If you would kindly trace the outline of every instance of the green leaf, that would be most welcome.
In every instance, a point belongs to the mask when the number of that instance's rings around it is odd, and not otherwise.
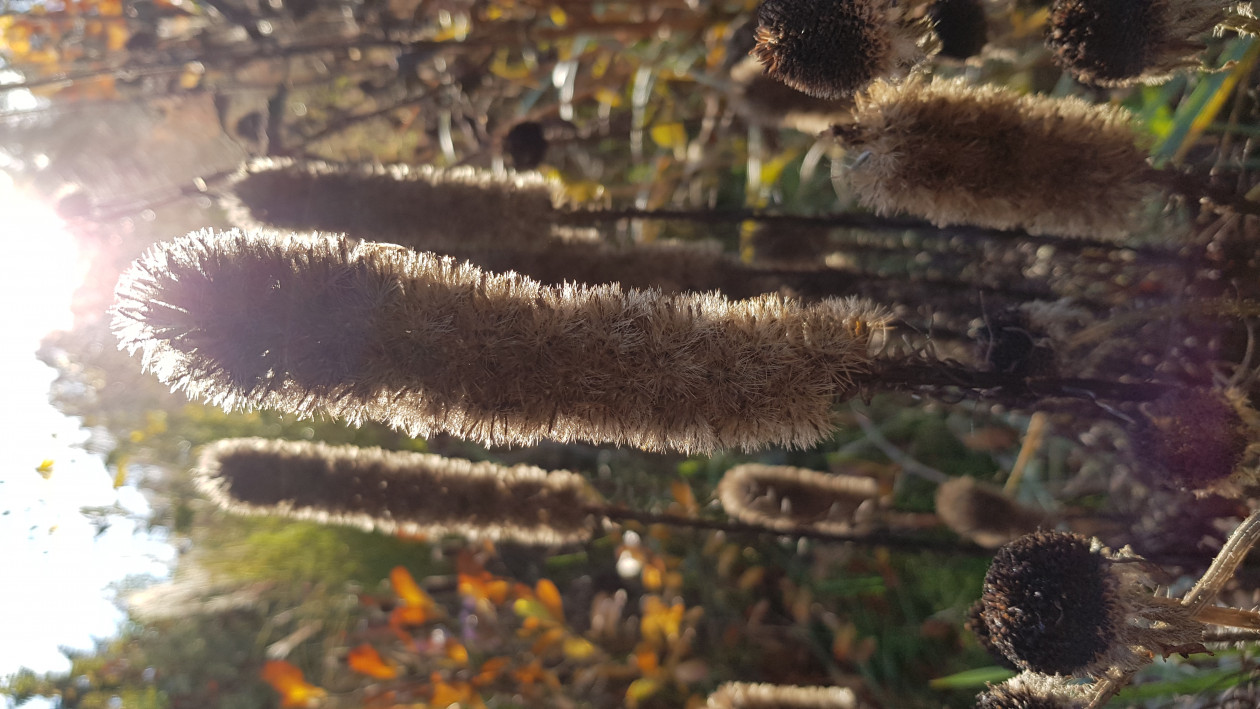
[[[997,666],[990,666],[968,670],[944,677],[934,679],[929,682],[930,688],[938,690],[963,689],[975,689],[982,688],[987,684],[994,684],[1002,682],[1017,674],[1008,669]]]

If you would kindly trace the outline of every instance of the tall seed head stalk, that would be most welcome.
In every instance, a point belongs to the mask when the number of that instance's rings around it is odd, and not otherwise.
[[[129,268],[117,287],[113,326],[123,347],[142,356],[144,365],[172,387],[227,408],[272,407],[302,415],[325,414],[356,422],[379,420],[418,437],[444,432],[490,445],[527,445],[544,438],[624,444],[655,451],[706,452],[725,447],[810,446],[832,431],[831,405],[857,392],[858,380],[871,369],[869,334],[883,325],[883,315],[867,303],[830,299],[808,305],[770,295],[733,303],[713,294],[667,296],[655,291],[622,290],[617,285],[548,287],[513,273],[489,274],[470,265],[396,247],[335,237],[204,231],[156,247]]]
[[[1057,61],[1082,83],[1107,87],[1161,82],[1175,72],[1199,64],[1195,56],[1207,47],[1199,38],[1227,18],[1227,9],[1235,3],[1221,0],[1150,0],[1134,1],[1100,0],[1056,0],[1051,8],[1046,40]]]
[[[751,53],[765,66],[768,75],[795,89],[818,98],[835,99],[851,96],[874,80],[899,77],[927,57],[926,45],[931,43],[930,25],[922,20],[907,19],[905,5],[879,0],[765,0],[758,10],[757,44]]]
[[[852,689],[840,687],[797,686],[736,682],[729,682],[720,686],[708,698],[706,706],[710,709],[860,709],[861,705]]]
[[[1003,229],[1022,228],[1033,234],[1112,238],[1122,237],[1128,230],[1143,199],[1157,190],[1144,179],[1149,170],[1125,111],[1070,98],[1056,99],[1022,95],[992,86],[971,87],[960,80],[908,81],[898,86],[880,81],[859,97],[855,124],[835,126],[836,135],[857,157],[847,179],[862,204],[883,215],[905,211],[925,218],[939,226],[964,224]]]
[[[443,168],[424,166],[357,164],[339,165],[317,161],[297,161],[289,159],[259,159],[246,164],[230,183],[227,205],[233,223],[242,228],[272,227],[283,230],[340,232],[357,238],[395,243],[404,237],[421,248],[438,249],[446,246],[539,247],[553,240],[553,225],[561,192],[558,185],[533,172],[508,172],[505,176],[469,167]]]
[[[426,454],[303,442],[250,438],[221,440],[205,449],[197,473],[198,486],[214,501],[231,512],[291,517],[378,530],[430,536],[458,535],[470,539],[508,540],[531,544],[554,544],[587,540],[594,531],[586,509],[594,496],[581,476],[565,471],[548,471],[528,465],[502,466]]]

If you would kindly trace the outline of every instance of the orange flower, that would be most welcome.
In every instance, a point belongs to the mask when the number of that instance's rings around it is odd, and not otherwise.
[[[506,580],[498,578],[487,572],[481,564],[466,550],[461,550],[457,557],[458,591],[461,595],[469,596],[478,602],[487,601],[493,605],[499,605],[506,601],[512,585]]]
[[[282,707],[308,707],[318,705],[318,700],[326,696],[326,691],[306,682],[301,670],[288,662],[279,660],[266,662],[260,675],[282,698]]]
[[[640,631],[644,640],[657,648],[669,644],[678,637],[685,609],[681,602],[668,606],[657,595],[645,596]]]
[[[392,611],[390,625],[398,630],[403,626],[420,625],[434,617],[438,610],[432,598],[420,588],[414,579],[404,567],[398,566],[391,571],[390,580],[395,592],[402,603]]]
[[[365,643],[350,651],[347,659],[351,670],[379,679],[394,679],[398,674],[397,668],[385,663],[375,648],[369,644]]]

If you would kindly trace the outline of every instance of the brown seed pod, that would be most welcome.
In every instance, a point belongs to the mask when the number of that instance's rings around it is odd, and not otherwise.
[[[861,705],[852,689],[840,687],[816,687],[779,685],[756,683],[730,682],[722,685],[708,697],[706,706],[710,709],[860,709]]]
[[[1143,406],[1143,417],[1131,433],[1131,448],[1138,461],[1136,472],[1147,483],[1177,489],[1210,492],[1237,492],[1238,485],[1254,483],[1254,469],[1246,464],[1253,460],[1260,445],[1260,416],[1248,404],[1245,394],[1237,390],[1179,389]]]
[[[727,514],[743,522],[783,531],[804,527],[827,533],[850,534],[870,526],[879,506],[879,492],[877,480],[867,477],[824,473],[796,467],[744,464],[728,469],[717,486],[716,494]]]
[[[752,53],[764,66],[770,76],[799,91],[818,98],[833,99],[849,97],[875,80],[904,76],[909,69],[926,58],[930,34],[929,26],[920,20],[906,20],[903,5],[875,0],[765,0],[758,10],[757,43]]]
[[[1035,234],[1104,238],[1119,238],[1127,233],[1143,200],[1158,191],[1146,177],[1150,171],[1125,112],[1111,107],[1090,105],[1078,99],[1026,96],[993,86],[972,87],[961,80],[908,81],[898,86],[878,81],[858,101],[855,123],[834,128],[839,140],[856,156],[846,181],[864,205],[883,215],[904,211],[924,217],[938,226],[965,224],[1002,229],[1021,228]]]
[[[996,548],[1022,535],[1032,533],[1047,522],[1047,515],[1021,505],[1007,496],[998,488],[981,483],[970,477],[961,477],[952,479],[938,486],[935,498],[936,512],[947,527],[961,536],[985,547]]]
[[[715,295],[665,295],[655,291],[624,291],[615,285],[547,287],[516,274],[490,274],[468,264],[396,247],[335,237],[204,231],[154,248],[131,267],[117,286],[113,325],[122,347],[141,354],[146,367],[175,388],[224,407],[273,407],[304,416],[323,414],[358,422],[375,419],[419,437],[442,431],[490,445],[527,445],[542,439],[595,441],[693,453],[727,447],[810,446],[833,431],[831,405],[857,392],[859,379],[871,369],[869,339],[885,317],[878,309],[854,300],[825,300],[808,306],[772,295],[732,302]]]
[[[236,513],[283,516],[371,529],[435,537],[455,535],[470,539],[507,540],[530,544],[554,544],[588,540],[594,530],[586,510],[594,496],[581,476],[565,471],[546,471],[526,464],[508,467],[426,454],[305,442],[251,438],[221,440],[204,449],[196,478],[200,489],[221,506]]]
[[[1235,3],[1218,0],[1056,0],[1052,6],[1045,40],[1058,62],[1082,83],[1107,87],[1161,82],[1177,71],[1198,66],[1197,55],[1207,47],[1200,38],[1228,16],[1228,8]]]
[[[927,13],[934,23],[934,29],[940,41],[940,55],[961,60],[980,54],[987,42],[988,25],[984,0],[934,0]]]

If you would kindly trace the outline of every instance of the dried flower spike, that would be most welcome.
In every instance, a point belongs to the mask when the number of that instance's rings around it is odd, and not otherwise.
[[[997,548],[1018,537],[1035,531],[1049,520],[1045,514],[1021,505],[1003,493],[1001,489],[977,481],[970,477],[958,477],[939,485],[935,497],[936,512],[946,526],[960,536],[984,547]]]
[[[861,90],[873,80],[904,76],[909,69],[926,58],[924,46],[929,41],[930,31],[924,22],[906,19],[904,5],[876,0],[765,0],[758,10],[757,43],[752,53],[765,67],[770,76],[793,88],[812,96],[828,99],[846,98]]]
[[[448,246],[539,247],[553,240],[553,225],[561,192],[558,186],[535,173],[513,171],[502,176],[472,168],[437,168],[429,166],[354,164],[347,165],[286,159],[259,159],[246,164],[230,181],[225,205],[234,224],[244,228],[272,228],[297,231],[321,231],[345,233],[356,238],[397,243],[400,237],[434,250]]]
[[[737,682],[729,682],[722,685],[708,697],[706,706],[710,709],[860,709],[861,705],[852,689],[840,687],[794,686]]]
[[[552,544],[588,540],[593,530],[586,511],[593,497],[583,477],[566,471],[546,471],[526,464],[509,467],[426,454],[303,442],[251,438],[221,440],[203,452],[197,475],[198,486],[213,500],[232,512],[284,516],[379,530],[429,536],[459,535],[469,539],[509,540],[531,544]]]
[[[858,101],[855,124],[837,126],[834,133],[857,157],[847,179],[862,204],[882,215],[905,211],[924,217],[938,226],[965,224],[1002,229],[1021,228],[1036,234],[1117,239],[1127,233],[1144,198],[1158,191],[1148,179],[1149,169],[1125,111],[1072,98],[1057,99],[1021,95],[993,86],[972,87],[960,80],[908,81],[898,86],[878,81]]]
[[[878,483],[874,478],[826,473],[796,467],[744,464],[727,469],[717,487],[716,494],[727,514],[743,522],[783,531],[805,527],[827,533],[846,534],[869,527],[875,520],[880,504]]]
[[[853,300],[827,300],[808,305],[769,295],[735,303],[714,295],[669,295],[604,286],[547,287],[514,273],[492,274],[463,263],[397,247],[333,237],[204,231],[154,248],[131,267],[117,286],[113,325],[123,348],[142,354],[144,365],[172,387],[225,407],[274,407],[300,415],[325,414],[358,422],[375,419],[420,437],[442,431],[490,445],[527,445],[544,438],[601,442],[694,453],[727,447],[810,446],[833,431],[831,405],[857,392],[858,380],[870,369],[869,336],[883,324],[880,311]]]
[[[1126,549],[1113,553],[1096,541],[1080,535],[1055,532],[1036,532],[1008,544],[998,552],[985,578],[982,614],[993,644],[1022,669],[1049,675],[1100,676],[1113,669],[1128,671],[1142,667],[1151,656],[1192,647],[1201,642],[1204,626],[1179,600],[1153,595],[1150,582],[1141,571],[1141,559]]]
[[[1110,87],[1163,81],[1176,71],[1198,65],[1197,56],[1206,46],[1198,38],[1227,18],[1227,9],[1235,3],[1218,0],[1056,0],[1051,9],[1046,39],[1058,62],[1083,84]]]

